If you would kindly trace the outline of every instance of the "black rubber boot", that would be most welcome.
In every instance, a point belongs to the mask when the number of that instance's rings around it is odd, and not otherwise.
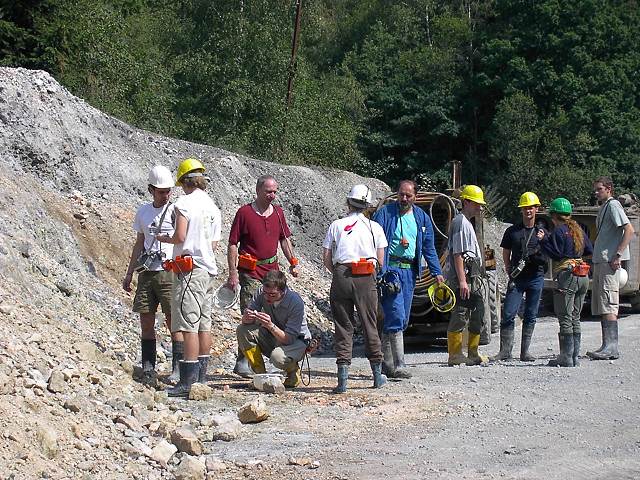
[[[394,378],[398,378],[407,379],[412,377],[412,375],[407,368],[404,359],[404,347],[403,332],[401,331],[397,331],[389,334],[394,366]]]
[[[199,369],[199,373],[197,383],[205,384],[207,380],[206,379],[208,364],[210,356],[208,355],[198,355]]]
[[[254,373],[249,364],[247,359],[243,353],[238,348],[237,355],[235,365],[232,372],[244,378],[253,378]]]
[[[336,394],[340,394],[345,393],[347,389],[347,385],[348,373],[349,366],[345,364],[339,364],[337,367],[337,375],[338,383],[336,387],[332,391]]]
[[[514,326],[510,327],[501,327],[500,332],[500,350],[498,354],[490,358],[491,361],[495,361],[506,360],[512,359],[512,352],[514,340]]]
[[[520,360],[522,361],[531,362],[536,360],[536,357],[532,356],[529,352],[529,348],[531,343],[532,336],[535,328],[535,324],[523,324],[523,328],[521,341],[521,345]]]
[[[386,375],[389,378],[395,378],[395,369],[391,344],[390,334],[383,334],[381,339],[382,343],[383,360],[382,369],[382,373]]]
[[[573,366],[575,367],[579,366],[579,354],[581,343],[581,334],[580,332],[576,333],[574,331],[573,336],[573,341],[574,347],[572,359],[573,361]]]
[[[155,370],[156,358],[156,338],[152,339],[141,339],[142,365],[143,373],[146,374],[153,372]]]
[[[167,379],[169,383],[177,383],[180,377],[179,368],[179,362],[183,359],[184,351],[184,341],[172,341],[172,372]]]
[[[554,359],[550,360],[548,364],[550,366],[573,367],[574,338],[573,333],[569,334],[564,334],[558,333],[559,343],[560,354]]]
[[[181,360],[179,364],[180,376],[180,380],[176,386],[166,390],[169,397],[188,397],[191,387],[198,379],[200,364],[198,360],[190,361]]]
[[[378,363],[370,362],[371,370],[372,370],[374,383],[373,384],[373,388],[380,388],[387,383],[387,377],[381,373],[382,367],[382,363]]]
[[[598,349],[593,352],[586,352],[589,357],[591,353],[598,353],[602,351],[604,349],[605,345],[605,320],[601,320],[601,336],[602,340],[601,345]]]
[[[604,348],[598,352],[587,352],[587,355],[594,360],[605,360],[618,359],[619,357],[618,342],[618,321],[614,321],[604,320]]]

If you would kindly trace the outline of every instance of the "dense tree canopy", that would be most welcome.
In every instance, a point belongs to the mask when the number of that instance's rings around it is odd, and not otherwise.
[[[449,188],[451,160],[463,161],[463,181],[494,186],[513,203],[521,191],[534,190],[546,202],[559,193],[581,203],[588,199],[592,177],[609,173],[622,190],[640,191],[640,8],[636,1],[559,0],[408,0],[316,0],[302,3],[301,39],[295,63],[292,103],[286,107],[296,0],[169,1],[165,0],[75,0],[37,0],[0,2],[0,64],[46,69],[71,91],[101,109],[139,127],[194,141],[209,143],[279,162],[334,166],[378,177],[390,182],[409,175],[433,190]]]

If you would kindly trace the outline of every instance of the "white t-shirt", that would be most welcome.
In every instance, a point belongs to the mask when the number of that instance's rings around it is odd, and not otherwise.
[[[378,223],[365,217],[362,213],[353,212],[343,218],[337,220],[332,223],[328,230],[322,247],[332,251],[332,260],[334,264],[339,263],[346,263],[358,261],[361,258],[377,258],[376,251],[379,248],[385,248],[388,244],[382,228]]]
[[[147,252],[156,252],[161,250],[162,254],[162,259],[156,259],[149,269],[155,271],[162,270],[162,260],[166,259],[173,258],[173,245],[168,243],[154,242],[155,236],[159,234],[164,234],[172,236],[174,232],[173,220],[174,210],[174,204],[169,204],[161,225],[159,225],[161,217],[166,205],[158,208],[154,207],[152,202],[139,207],[136,213],[133,223],[133,230],[144,235],[144,250]]]
[[[213,275],[217,275],[217,268],[211,242],[221,240],[221,215],[220,211],[211,198],[202,189],[197,189],[191,193],[180,196],[175,203],[175,209],[181,213],[188,221],[186,237],[182,244],[176,244],[174,248],[174,258],[180,255],[191,255],[195,264],[199,267],[204,269]]]

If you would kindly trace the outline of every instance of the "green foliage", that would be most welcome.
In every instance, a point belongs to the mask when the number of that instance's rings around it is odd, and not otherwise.
[[[17,2],[3,2],[0,6],[0,66],[7,66],[33,68],[46,68],[42,60],[42,50],[43,46],[39,37],[39,33],[34,23],[34,17],[47,13],[49,1],[45,0],[30,0]]]
[[[296,0],[232,0],[227,2],[150,0],[27,0],[0,6],[0,64],[47,69],[71,91],[106,112],[139,127],[280,162],[340,167],[394,182],[409,176],[431,190],[449,188],[451,160],[461,160],[463,181],[492,186],[509,201],[501,213],[507,216],[522,191],[533,190],[546,202],[560,194],[578,203],[587,200],[594,175],[611,174],[619,191],[640,190],[640,10],[636,0],[566,0],[444,0],[320,0],[303,3],[301,34],[294,71],[292,103],[286,106]]]
[[[129,123],[167,134],[174,134],[172,107],[174,101],[171,73],[166,64],[166,53],[158,39],[166,39],[166,24],[169,17],[165,11],[156,12],[142,8],[144,4],[133,0],[108,3],[80,0],[76,2],[67,2],[60,0],[52,3],[52,12],[45,18],[40,18],[39,23],[43,38],[48,43],[47,56],[57,78],[75,94],[90,101],[96,107]]]
[[[537,188],[546,200],[560,194],[579,202],[586,200],[594,173],[609,172],[623,189],[638,189],[638,156],[640,152],[640,114],[637,88],[638,84],[640,16],[635,2],[557,1],[528,2],[524,9],[521,1],[509,0],[497,3],[491,31],[485,32],[485,46],[481,63],[482,79],[488,89],[503,97],[498,103],[491,130],[488,136],[490,156],[496,163],[496,171],[508,170],[498,177],[503,185],[518,186],[512,197],[527,189]]]
[[[462,87],[460,72],[465,66],[460,60],[459,49],[470,33],[462,19],[447,11],[434,13],[428,19],[423,12],[430,7],[429,2],[414,2],[411,6],[399,4],[387,8],[384,20],[380,20],[372,27],[359,49],[351,52],[345,59],[345,68],[361,85],[366,96],[365,105],[367,109],[364,132],[360,139],[361,148],[369,163],[369,168],[364,168],[364,174],[383,174],[386,179],[395,181],[407,177],[426,176],[431,184],[441,189],[445,187],[442,174],[451,159],[456,158],[455,150],[451,148],[450,140],[459,135],[461,124],[457,114],[459,108],[458,93]]]

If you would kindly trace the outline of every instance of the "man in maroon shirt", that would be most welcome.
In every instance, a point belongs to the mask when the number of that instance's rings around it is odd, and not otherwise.
[[[278,185],[274,177],[270,175],[264,175],[258,178],[256,186],[256,198],[252,203],[242,206],[236,213],[230,232],[228,247],[228,255],[229,277],[227,282],[228,288],[235,289],[240,285],[240,308],[243,313],[260,286],[263,277],[269,270],[279,270],[277,255],[278,243],[290,265],[290,272],[295,278],[298,274],[298,260],[294,255],[290,239],[291,233],[285,219],[282,208],[272,204],[276,196]],[[239,349],[233,373],[249,377],[252,372],[243,353]]]

